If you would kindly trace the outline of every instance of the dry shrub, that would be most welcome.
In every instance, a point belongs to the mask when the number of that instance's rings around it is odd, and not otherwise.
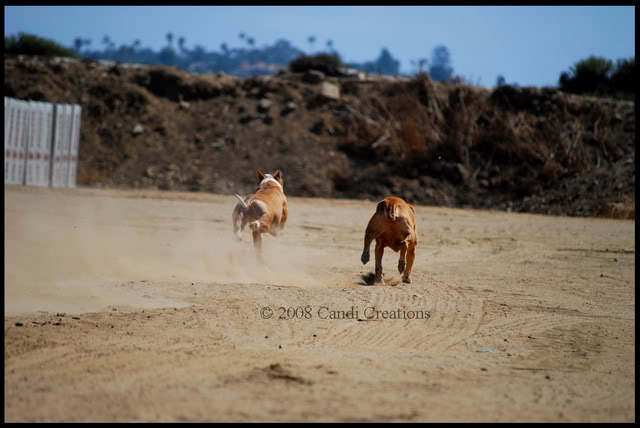
[[[109,177],[103,172],[95,170],[86,170],[78,169],[76,180],[76,184],[81,186],[85,185],[106,184],[109,182]]]
[[[408,82],[402,82],[389,85],[385,93],[388,98],[387,103],[389,111],[393,117],[396,125],[390,152],[418,160],[428,160],[433,158],[443,143],[444,117],[440,107],[442,103],[436,99],[437,95],[433,84],[426,75],[419,75]]]
[[[289,63],[289,69],[290,71],[299,73],[314,70],[320,71],[330,76],[338,76],[342,74],[340,70],[343,66],[342,62],[338,56],[326,53],[321,53],[309,56],[305,55],[302,55],[296,58]]]
[[[478,119],[482,113],[482,107],[483,103],[478,92],[473,90],[469,87],[459,86],[449,92],[449,101],[447,111],[448,122],[447,127],[448,130],[446,144],[450,146],[450,151],[455,154],[454,160],[461,162],[468,168],[471,162],[471,151],[475,135],[477,134],[478,124],[477,126]]]
[[[614,203],[604,203],[598,208],[594,214],[598,217],[620,219],[635,219],[635,200],[629,197],[625,197],[622,202]]]

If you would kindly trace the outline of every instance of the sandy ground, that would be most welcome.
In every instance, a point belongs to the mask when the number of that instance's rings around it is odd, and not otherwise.
[[[87,189],[60,190],[5,186],[4,421],[635,421],[635,222],[416,207],[419,241],[412,284],[398,284],[397,254],[387,249],[383,260],[387,286],[366,286],[359,276],[373,271],[373,258],[365,267],[359,262],[364,230],[377,202],[289,198],[290,220],[282,237],[265,237],[266,267],[257,267],[247,229],[242,244],[233,243],[230,220],[234,197],[201,194]]]

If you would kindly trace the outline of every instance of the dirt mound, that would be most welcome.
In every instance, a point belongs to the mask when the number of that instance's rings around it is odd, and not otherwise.
[[[508,210],[561,215],[635,217],[635,103],[567,95],[554,89],[500,87],[495,90],[433,82],[423,75],[410,79],[379,77],[330,77],[318,72],[282,73],[278,76],[241,79],[223,74],[198,75],[169,67],[130,65],[91,61],[47,60],[31,57],[5,57],[5,96],[57,103],[74,103],[83,106],[78,173],[78,185],[247,194],[255,190],[255,170],[282,170],[288,195],[378,200],[392,193],[416,204]]]

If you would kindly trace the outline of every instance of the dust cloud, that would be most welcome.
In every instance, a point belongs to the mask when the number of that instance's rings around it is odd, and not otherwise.
[[[328,261],[328,254],[321,249],[307,248],[285,233],[282,237],[263,236],[264,266],[257,263],[250,232],[247,228],[242,235],[243,241],[237,242],[231,231],[231,214],[234,204],[231,200],[220,203],[108,197],[86,197],[72,193],[5,193],[5,311],[47,309],[56,301],[58,310],[71,306],[97,310],[110,303],[154,304],[150,299],[141,299],[142,293],[133,287],[117,287],[126,281],[168,281],[174,283],[189,281],[220,283],[261,283],[311,287],[326,284],[317,274]],[[166,303],[166,299],[156,295],[156,304]]]

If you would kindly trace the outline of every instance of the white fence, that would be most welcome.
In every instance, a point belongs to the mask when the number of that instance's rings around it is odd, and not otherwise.
[[[26,101],[5,97],[5,184],[23,184],[36,186],[65,187],[75,187],[79,146],[81,109],[79,105]]]

